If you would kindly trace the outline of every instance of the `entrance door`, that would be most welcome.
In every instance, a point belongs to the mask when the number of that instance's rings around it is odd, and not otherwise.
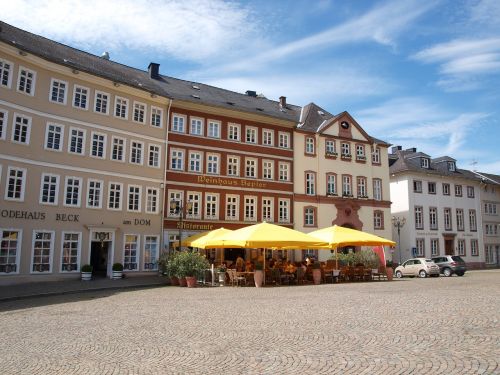
[[[91,264],[93,267],[93,276],[102,277],[107,277],[108,253],[108,248],[109,242],[92,241],[91,246]]]
[[[445,239],[445,255],[454,255],[454,243],[453,239]]]

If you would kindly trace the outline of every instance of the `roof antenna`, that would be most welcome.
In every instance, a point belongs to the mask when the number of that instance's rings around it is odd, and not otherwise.
[[[472,165],[473,171],[476,172],[477,170],[476,166],[478,163],[474,158],[473,161],[469,164]]]

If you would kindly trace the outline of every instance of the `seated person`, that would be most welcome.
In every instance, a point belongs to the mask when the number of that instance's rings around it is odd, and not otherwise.
[[[247,272],[254,272],[255,269],[254,266],[253,262],[249,261],[246,262],[246,266],[245,268]]]
[[[238,256],[238,258],[236,260],[235,267],[238,272],[243,272],[244,270],[244,265],[245,263],[242,257]]]
[[[292,263],[288,262],[287,263],[285,266],[285,272],[290,273],[295,273],[296,271],[296,267]]]

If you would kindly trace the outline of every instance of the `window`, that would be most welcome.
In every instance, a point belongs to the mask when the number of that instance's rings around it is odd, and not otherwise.
[[[24,144],[28,145],[30,142],[30,132],[32,119],[29,117],[17,114],[14,114],[14,128],[12,134],[12,141],[16,143]]]
[[[127,118],[128,120],[128,103],[129,103],[128,99],[116,96],[115,99],[115,111],[114,113],[115,117],[121,118],[126,120]]]
[[[465,240],[463,239],[458,239],[457,242],[457,247],[458,255],[461,256],[466,256]]]
[[[87,190],[88,188],[87,195],[87,208],[101,208],[102,206],[102,201],[103,183],[102,181],[89,179],[88,182]]]
[[[218,219],[218,196],[217,194],[207,193],[205,196],[205,218],[208,219],[214,219],[214,220]]]
[[[336,182],[336,175],[334,174],[327,174],[326,180],[327,182],[327,195],[337,195]]]
[[[304,210],[304,226],[315,226],[315,208],[313,207],[305,207]]]
[[[74,86],[73,99],[73,107],[86,110],[88,109],[88,99],[89,89],[81,86],[76,85]]]
[[[133,164],[142,165],[143,163],[143,151],[144,145],[143,143],[138,141],[133,140],[131,141],[130,150],[130,163]]]
[[[432,239],[430,240],[431,252],[431,256],[438,256],[439,254],[439,239]]]
[[[445,230],[452,230],[452,227],[451,208],[444,208],[444,224]]]
[[[315,154],[314,139],[315,138],[310,137],[306,137],[305,142],[305,153],[308,154],[313,155]]]
[[[288,149],[290,146],[290,134],[288,133],[279,132],[279,147]]]
[[[239,196],[235,195],[226,195],[226,220],[239,220]]]
[[[350,147],[350,143],[342,142],[341,145],[341,156],[346,158],[350,158],[351,156]]]
[[[495,249],[493,245],[485,245],[485,263],[488,264],[493,264],[496,262],[495,259]]]
[[[240,141],[240,125],[238,124],[229,124],[228,129],[228,139],[234,141]]]
[[[138,123],[145,124],[146,120],[146,104],[138,102],[134,102],[133,111],[133,121]]]
[[[279,222],[282,223],[289,223],[290,219],[289,214],[290,200],[288,199],[278,199],[278,208]]]
[[[86,131],[81,129],[75,128],[70,128],[69,137],[68,152],[71,153],[80,155],[84,155],[85,151],[85,147]]]
[[[456,167],[455,162],[451,161],[448,161],[447,163],[448,171],[454,172],[456,169]]]
[[[227,167],[227,174],[230,176],[239,176],[239,157],[235,156],[228,156]]]
[[[5,192],[5,200],[16,201],[24,201],[24,197],[26,181],[26,169],[22,168],[10,167],[9,166],[7,174],[7,182]]]
[[[183,164],[184,158],[184,151],[182,150],[178,150],[172,149],[171,152],[171,170],[184,170]]]
[[[250,143],[255,144],[258,142],[257,137],[257,129],[253,127],[248,127],[247,125],[246,130],[246,143]]]
[[[356,144],[356,160],[362,160],[360,161],[366,160],[365,152],[365,148],[364,145],[362,145],[358,144],[357,146]]]
[[[498,232],[497,228],[497,224],[485,224],[485,235],[492,236],[497,236]]]
[[[269,146],[273,146],[274,144],[274,133],[272,130],[264,129],[263,132],[263,145]]]
[[[168,203],[169,201],[168,208],[168,216],[171,217],[179,217],[180,213],[180,210],[177,210],[177,206],[182,205],[183,199],[183,192],[177,191],[169,191],[169,196]],[[173,202],[177,203],[176,204],[175,206],[169,205]]]
[[[113,210],[121,210],[122,208],[122,194],[123,184],[114,182],[110,182],[109,184],[108,191],[108,209]]]
[[[335,156],[337,155],[336,151],[335,142],[334,140],[326,140],[325,145],[325,152],[327,156]]]
[[[81,243],[80,239],[81,233],[66,232],[62,232],[62,243],[61,266],[61,272],[79,272],[79,265],[80,243]]]
[[[351,176],[347,175],[343,175],[342,178],[342,195],[347,197],[352,196],[352,181]]]
[[[423,210],[422,206],[415,206],[414,210],[415,218],[415,228],[418,229],[423,229]]]
[[[384,218],[383,211],[376,210],[375,212],[374,210],[374,229],[384,229]]]
[[[209,174],[219,174],[219,155],[215,154],[207,154],[207,169],[206,173]]]
[[[42,204],[57,205],[58,200],[59,182],[59,175],[47,174],[43,173],[41,177],[40,198],[40,203]]]
[[[66,104],[67,84],[67,82],[55,79],[52,79],[51,82],[50,101],[61,104]]]
[[[257,178],[257,160],[255,159],[246,158],[245,161],[245,176],[249,178]]]
[[[463,209],[456,209],[457,230],[458,231],[464,231],[464,213]]]
[[[191,120],[190,133],[193,135],[197,135],[202,136],[203,134],[203,120],[198,118],[191,118]]]
[[[416,256],[419,257],[424,257],[425,255],[425,240],[423,239],[416,239]]]
[[[282,181],[289,181],[290,178],[289,173],[289,163],[279,162],[279,180]]]
[[[32,272],[51,272],[52,256],[53,250],[54,232],[46,231],[33,231],[32,264]]]
[[[146,190],[146,208],[145,212],[148,213],[153,214],[157,214],[158,212],[159,198],[159,191],[157,188],[147,187]]]
[[[33,96],[35,91],[36,72],[20,66],[19,70],[17,90],[28,95]]]
[[[192,218],[200,219],[201,217],[201,195],[200,193],[188,192],[188,201],[190,204],[187,208],[187,217]]]
[[[189,171],[192,172],[196,172],[201,173],[202,158],[202,154],[199,152],[189,152]]]
[[[141,210],[141,187],[139,186],[133,185],[129,185],[128,188],[128,211],[135,212],[140,212]]]
[[[450,195],[450,185],[446,183],[443,183],[442,185],[443,195]]]
[[[429,215],[430,229],[433,230],[437,230],[438,228],[438,215],[437,208],[435,207],[430,207],[429,210]]]
[[[270,160],[263,160],[263,179],[265,179],[272,180],[273,178],[274,162]]]
[[[175,115],[174,113],[173,117],[172,126],[172,130],[173,132],[184,133],[185,131],[185,117],[180,115]]]
[[[94,111],[101,114],[106,114],[106,116],[109,112],[109,103],[110,95],[107,93],[96,91],[95,94],[95,104]]]
[[[162,122],[163,110],[160,108],[152,106],[151,109],[151,126],[157,127],[160,128],[162,127]]]
[[[145,236],[144,245],[144,270],[157,270],[157,266],[158,262],[157,263],[159,252],[159,240],[158,236]]]
[[[455,196],[460,197],[462,196],[462,186],[460,185],[455,185]]]
[[[422,181],[416,180],[413,181],[413,186],[414,192],[418,193],[422,193]]]
[[[0,139],[5,139],[6,137],[7,126],[8,118],[8,112],[3,110],[0,110]],[[1,59],[0,61],[1,63]]]
[[[262,200],[262,221],[272,222],[274,221],[273,216],[273,212],[274,210],[273,205],[274,199],[269,197],[263,197]]]
[[[436,194],[436,183],[434,182],[428,182],[428,193],[431,194]]]
[[[148,157],[148,166],[158,168],[160,167],[160,152],[161,148],[159,145],[149,144]]]
[[[316,194],[315,187],[315,173],[313,172],[306,172],[305,175],[305,179],[306,187],[305,185],[306,194],[309,195],[314,195]]]
[[[92,132],[91,156],[94,157],[104,159],[105,157],[106,135],[101,133],[96,133]]]
[[[469,210],[469,216],[470,230],[473,231],[477,231],[476,210]]]
[[[21,242],[21,231],[17,230],[4,230],[0,229],[0,273],[18,273],[19,269],[20,248]]]
[[[380,179],[373,179],[373,198],[378,201],[381,201],[383,196],[382,193],[382,180]]]
[[[486,215],[497,215],[497,205],[494,203],[489,202],[484,204],[484,211]]]
[[[428,169],[429,167],[429,159],[427,158],[421,157],[423,158],[420,158],[421,163],[421,167],[424,168]]]
[[[471,239],[470,245],[471,247],[471,256],[477,256],[479,255],[478,248],[478,240],[474,239]]]
[[[13,64],[8,61],[3,59],[0,59],[0,86],[8,88],[10,88],[11,84],[11,79],[12,75],[11,71],[12,65]],[[1,269],[0,267],[0,272],[2,272]]]
[[[372,163],[375,164],[380,164],[381,161],[380,156],[380,148],[376,147],[374,147],[372,154]]]
[[[65,177],[65,196],[64,205],[72,207],[80,207],[80,195],[82,183],[82,179],[77,177]]]
[[[364,177],[357,177],[357,197],[360,198],[366,198],[368,197],[367,192],[367,179]]]
[[[113,136],[112,139],[112,150],[111,159],[115,161],[119,161],[124,162],[125,160],[125,154],[124,152],[126,140],[125,139]]]
[[[56,151],[62,151],[62,145],[63,133],[64,133],[62,125],[48,123],[46,126],[45,143],[45,149]]]
[[[132,234],[125,234],[124,245],[124,254],[123,258],[124,264],[124,270],[138,270],[139,242],[139,236]]]
[[[244,220],[247,221],[255,221],[257,220],[256,213],[256,197],[251,197],[245,196],[244,199],[244,209],[245,213]]]
[[[208,137],[215,138],[220,138],[220,122],[213,121],[209,121],[208,126]]]
[[[474,193],[474,187],[472,186],[467,186],[467,197],[470,198],[474,198],[475,194]]]

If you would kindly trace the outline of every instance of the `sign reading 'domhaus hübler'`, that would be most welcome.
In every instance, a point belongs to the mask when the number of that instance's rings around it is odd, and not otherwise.
[[[215,185],[233,187],[256,188],[266,188],[267,184],[262,182],[256,181],[233,179],[229,179],[217,177],[201,176],[197,176],[197,182],[200,183]]]

